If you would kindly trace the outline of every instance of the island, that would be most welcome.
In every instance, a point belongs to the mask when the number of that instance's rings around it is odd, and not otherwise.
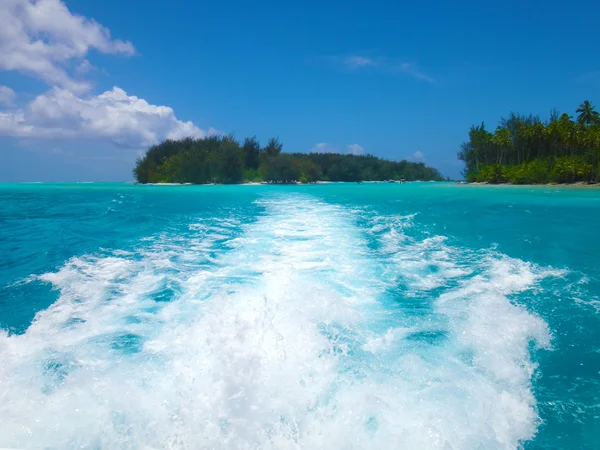
[[[512,113],[506,118],[502,118],[494,132],[487,131],[484,124],[471,127],[468,141],[463,143],[457,157],[465,163],[464,176],[467,182],[527,184],[566,183],[598,183],[600,179],[600,115],[587,99],[575,110],[578,115],[576,122],[566,113],[561,114],[555,110],[551,112],[548,120],[543,121],[537,116]]]
[[[143,157],[139,158],[133,171],[135,179],[138,183],[185,183],[200,184],[217,183],[230,184],[248,182],[281,183],[312,183],[322,181],[342,181],[351,182],[374,181],[439,181],[444,180],[437,169],[426,166],[423,162],[395,161],[387,160],[370,155],[360,155],[333,153],[282,153],[283,146],[277,138],[270,139],[267,145],[262,147],[256,137],[246,138],[241,144],[232,136],[215,135],[197,139],[188,138],[177,140],[167,140],[150,148]]]

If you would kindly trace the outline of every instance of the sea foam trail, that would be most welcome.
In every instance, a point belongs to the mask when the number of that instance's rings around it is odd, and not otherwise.
[[[381,217],[324,203],[308,196],[290,194],[267,197],[261,202],[266,214],[246,226],[237,219],[200,221],[189,226],[196,235],[183,237],[163,236],[148,242],[138,253],[116,252],[109,256],[90,255],[73,259],[58,271],[40,277],[60,290],[60,300],[40,313],[24,335],[0,335],[0,446],[28,448],[308,448],[412,448],[435,449],[515,448],[535,434],[538,419],[530,381],[536,366],[530,361],[529,344],[548,348],[549,334],[545,322],[510,301],[508,296],[532,288],[543,278],[556,273],[490,252],[475,254],[448,246],[443,237],[412,238],[403,233],[413,217]]]

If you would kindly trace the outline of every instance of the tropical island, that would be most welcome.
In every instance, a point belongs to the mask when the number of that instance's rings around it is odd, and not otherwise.
[[[333,153],[282,153],[283,146],[276,137],[271,139],[263,148],[255,137],[247,138],[241,143],[230,136],[213,136],[197,139],[187,138],[179,140],[167,140],[150,148],[143,157],[139,158],[133,171],[137,183],[187,183],[198,184],[217,183],[230,184],[246,182],[289,183],[309,183],[321,181],[344,181],[349,182],[403,180],[441,181],[443,179],[438,170],[427,166],[422,162],[396,161],[387,160],[370,155],[360,155]]]
[[[493,133],[485,129],[484,123],[470,129],[468,141],[462,144],[458,157],[465,165],[464,177],[469,182],[528,184],[564,183],[600,183],[600,115],[587,99],[575,110],[578,115],[576,122],[566,113],[560,114],[555,110],[551,112],[548,120],[543,121],[537,116],[511,113],[507,118],[502,118]]]

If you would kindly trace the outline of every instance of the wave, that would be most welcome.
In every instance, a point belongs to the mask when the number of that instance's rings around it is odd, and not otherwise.
[[[542,279],[562,274],[491,251],[478,251],[452,247],[444,236],[417,237],[406,232],[416,228],[415,216],[383,216],[370,211],[329,204],[302,194],[275,194],[259,200],[265,213],[253,220],[206,218],[190,223],[186,234],[160,235],[144,241],[138,250],[72,257],[60,270],[39,277],[60,291],[59,301],[38,314],[24,335],[0,335],[0,446],[16,447],[73,448],[426,448],[431,449],[516,448],[535,435],[539,420],[531,385],[536,368],[530,348],[549,349],[551,336],[545,322],[515,301],[515,295],[538,287]]]

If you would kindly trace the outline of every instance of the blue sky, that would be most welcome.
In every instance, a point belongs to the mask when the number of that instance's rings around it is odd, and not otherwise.
[[[285,151],[310,151],[314,148],[369,153],[388,158],[423,160],[453,178],[463,169],[455,156],[471,125],[485,121],[492,129],[500,117],[514,111],[547,116],[552,107],[572,114],[584,98],[596,103],[600,89],[600,62],[598,52],[600,2],[584,1],[574,5],[563,2],[363,2],[229,2],[78,0],[3,0],[0,11],[0,151],[4,154],[0,181],[39,181],[130,180],[134,160],[149,145],[161,139],[186,135],[200,136],[215,130],[243,137],[256,134],[263,143],[271,136],[279,136]]]

